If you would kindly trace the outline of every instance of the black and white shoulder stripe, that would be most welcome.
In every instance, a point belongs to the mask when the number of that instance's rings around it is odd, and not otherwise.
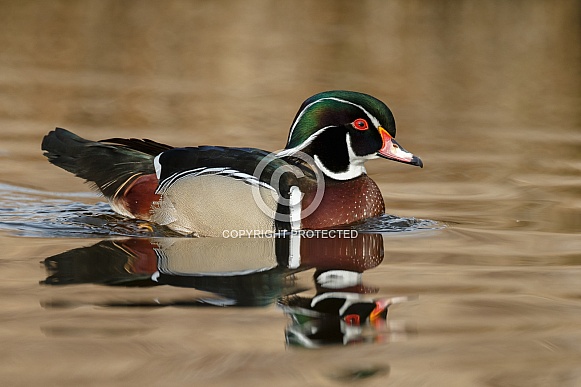
[[[156,194],[164,194],[172,185],[181,180],[186,178],[190,178],[213,175],[222,176],[232,178],[240,181],[251,186],[267,188],[276,192],[275,188],[268,184],[261,181],[254,176],[237,170],[232,168],[224,167],[201,167],[177,172],[163,179],[160,179],[159,185],[156,191]],[[161,175],[161,165],[160,167],[160,173],[157,174],[159,179]]]

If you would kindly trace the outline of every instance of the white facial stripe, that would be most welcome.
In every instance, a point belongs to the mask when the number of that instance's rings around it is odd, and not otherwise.
[[[359,108],[367,115],[370,120],[374,125],[377,129],[381,125],[378,119],[375,117],[364,108],[362,106],[349,101],[336,98],[328,98],[330,99],[345,103],[350,104]]]
[[[322,128],[317,131],[307,138],[303,143],[296,147],[292,148],[286,149],[276,154],[278,157],[282,157],[291,156],[295,153],[303,149],[313,142],[313,140],[325,130],[333,127],[335,126],[328,126],[323,128]]]
[[[377,129],[381,125],[378,119],[372,115],[364,108],[362,106],[349,101],[334,97],[325,97],[317,100],[311,103],[304,108],[299,114],[293,125],[290,130],[289,139],[292,138],[292,135],[296,126],[301,119],[305,112],[313,105],[321,101],[326,100],[332,100],[348,104],[355,106],[359,108],[366,114],[369,119],[375,126]]]
[[[364,164],[366,160],[374,159],[379,157],[375,153],[365,156],[360,156],[356,155],[352,148],[350,135],[347,132],[346,136],[346,140],[349,158],[349,165],[346,171],[340,172],[334,172],[325,167],[317,155],[314,156],[315,163],[320,170],[327,176],[336,180],[349,180],[360,176],[366,172]]]
[[[339,311],[339,314],[342,315],[348,307],[352,305],[352,304],[361,300],[362,296],[356,293],[338,292],[326,292],[328,293],[323,293],[316,296],[312,298],[311,303],[311,307],[316,306],[320,301],[331,298],[335,298],[344,299],[344,303]]]
[[[371,154],[362,156],[356,155],[352,147],[351,137],[349,133],[347,133],[346,138],[346,140],[348,151],[350,163],[355,163],[355,164],[359,163],[363,164],[365,161],[373,159],[379,158],[375,152]]]
[[[326,168],[317,156],[315,154],[314,159],[317,166],[325,175],[333,179],[338,180],[349,180],[360,176],[365,173],[366,173],[366,169],[362,163],[357,165],[351,163],[346,171],[342,172],[333,172]]]

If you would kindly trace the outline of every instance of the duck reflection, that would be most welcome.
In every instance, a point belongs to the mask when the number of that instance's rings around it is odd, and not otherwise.
[[[107,240],[88,247],[79,248],[47,258],[44,263],[49,275],[43,283],[49,285],[63,285],[89,283],[117,286],[152,286],[167,285],[194,288],[212,293],[217,297],[196,299],[179,305],[201,306],[206,305],[233,306],[264,306],[274,303],[280,297],[289,292],[296,292],[292,275],[300,267],[292,268],[289,262],[288,242],[287,238],[243,238],[237,239],[215,238],[131,238],[122,240]]]
[[[303,242],[308,255],[313,258],[311,267],[315,268],[314,279],[316,294],[312,297],[289,295],[280,299],[279,304],[291,321],[285,331],[286,340],[289,345],[313,348],[331,344],[341,344],[346,345],[355,343],[384,341],[389,335],[387,316],[389,306],[395,303],[406,301],[407,297],[383,298],[374,299],[370,295],[380,292],[378,288],[365,286],[362,281],[362,273],[379,265],[384,259],[383,240],[381,234],[360,234],[356,239],[337,241],[328,240],[322,241],[308,240]]]
[[[213,293],[215,297],[198,298],[179,305],[202,306],[264,306],[276,303],[291,318],[286,330],[286,340],[289,345],[313,347],[329,344],[347,344],[365,341],[375,341],[386,333],[387,312],[390,305],[403,299],[372,298],[380,289],[366,286],[362,283],[362,273],[379,265],[383,260],[383,237],[379,234],[366,234],[349,231],[340,233],[319,233],[286,235],[279,237],[245,238],[131,238],[120,240],[105,240],[91,246],[72,250],[44,259],[48,275],[43,283],[47,285],[64,285],[88,283],[116,286],[154,286],[167,285],[192,288]],[[308,288],[298,286],[297,273],[313,269],[315,294],[311,297],[304,296]]]

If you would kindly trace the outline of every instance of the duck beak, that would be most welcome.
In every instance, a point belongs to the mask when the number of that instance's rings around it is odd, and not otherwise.
[[[379,127],[379,132],[382,138],[383,144],[382,148],[378,151],[377,155],[384,158],[392,160],[417,166],[423,169],[423,164],[422,160],[418,157],[407,151],[395,141],[395,140],[383,127]]]

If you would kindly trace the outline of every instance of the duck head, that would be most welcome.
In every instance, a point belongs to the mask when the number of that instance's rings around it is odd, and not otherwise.
[[[290,156],[299,151],[313,157],[318,168],[329,178],[337,180],[349,180],[360,176],[366,172],[364,164],[367,160],[383,158],[422,167],[422,160],[405,149],[395,141],[396,130],[395,121],[389,108],[381,101],[367,94],[348,91],[327,91],[315,95],[304,101],[296,115],[291,127],[285,150],[279,153],[280,156]]]

